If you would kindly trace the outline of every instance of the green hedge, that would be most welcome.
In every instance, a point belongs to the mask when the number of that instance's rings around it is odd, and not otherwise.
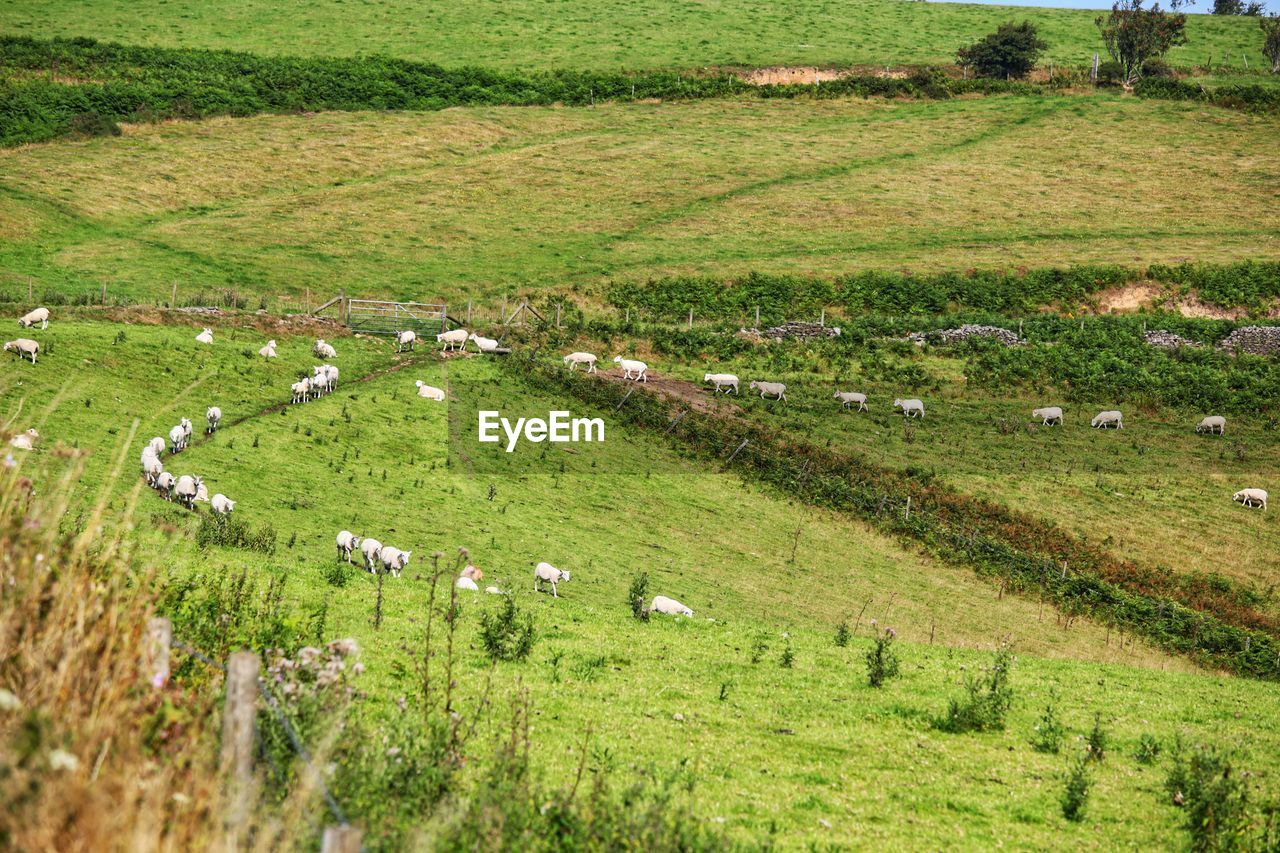
[[[1253,112],[1269,112],[1280,111],[1280,87],[1257,84],[1232,84],[1209,89],[1197,84],[1172,78],[1158,77],[1139,80],[1134,87],[1134,92],[1140,97],[1157,99],[1202,101],[1217,106]]]

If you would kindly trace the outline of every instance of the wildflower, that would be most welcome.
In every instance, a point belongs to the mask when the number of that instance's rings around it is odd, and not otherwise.
[[[351,670],[354,675],[359,675],[363,673],[365,669],[364,665],[361,663],[356,663]]]
[[[891,627],[886,627],[885,632],[886,636],[890,638],[896,638],[896,631]]]
[[[360,651],[356,642],[353,638],[347,638],[335,641],[329,644],[329,649],[343,656],[348,656],[356,654]]]
[[[298,660],[301,665],[305,667],[309,667],[315,663],[322,653],[318,648],[308,646],[300,650],[298,654]]]
[[[161,689],[166,685],[168,678],[168,674],[165,672],[158,672],[152,677],[151,684],[154,689]]]
[[[56,749],[49,753],[48,760],[51,769],[61,771],[75,771],[79,765],[79,761],[76,756],[62,749]]]

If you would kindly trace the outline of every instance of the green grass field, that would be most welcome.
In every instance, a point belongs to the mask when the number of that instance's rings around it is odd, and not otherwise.
[[[762,6],[738,0],[703,3],[549,3],[542,0],[453,4],[407,0],[369,0],[359,3],[325,0],[284,10],[263,0],[215,0],[195,6],[170,4],[163,0],[50,0],[39,4],[9,4],[0,8],[0,31],[41,37],[90,35],[103,40],[180,47],[226,48],[268,54],[352,55],[377,53],[444,64],[527,69],[564,68],[607,69],[689,68],[711,65],[881,65],[954,62],[955,52],[1010,19],[1035,21],[1050,46],[1044,60],[1084,67],[1103,48],[1094,23],[1096,11],[871,0]],[[1191,15],[1187,45],[1170,52],[1175,65],[1218,63],[1261,65],[1262,37],[1255,20]]]
[[[1194,105],[1064,96],[920,102],[723,102],[617,105],[582,110],[527,108],[460,109],[428,114],[327,114],[136,126],[123,137],[0,151],[0,286],[24,298],[29,276],[37,293],[54,290],[166,302],[176,281],[181,296],[233,288],[251,297],[332,293],[480,302],[492,316],[505,295],[567,290],[598,302],[607,283],[680,273],[727,275],[749,271],[827,274],[859,269],[951,270],[1105,262],[1128,264],[1280,257],[1274,149],[1277,119]]]

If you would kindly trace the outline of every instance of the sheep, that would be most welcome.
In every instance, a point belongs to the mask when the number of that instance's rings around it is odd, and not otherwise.
[[[366,569],[372,573],[376,573],[376,564],[379,560],[383,546],[378,540],[366,537],[362,540],[358,546],[365,560]]]
[[[587,364],[587,373],[593,373],[597,372],[596,366],[597,358],[594,354],[583,352],[574,352],[564,356],[563,361],[571,371],[576,369],[577,364]]]
[[[20,359],[28,357],[33,365],[37,363],[37,355],[40,347],[39,343],[33,340],[20,338],[12,341],[5,342],[3,346],[4,351],[14,350]]]
[[[1196,427],[1196,433],[1207,432],[1211,434],[1223,435],[1225,432],[1225,418],[1221,416],[1206,416]]]
[[[10,441],[10,446],[17,449],[29,451],[33,449],[35,440],[39,434],[33,427],[12,437]]]
[[[323,339],[318,339],[313,346],[313,353],[318,357],[328,359],[336,358],[337,354],[335,349]]]
[[[269,340],[265,346],[259,349],[258,354],[263,357],[268,358],[276,358],[276,340]]]
[[[1091,424],[1092,428],[1118,428],[1123,429],[1122,412],[1115,410],[1110,410],[1101,412],[1092,419]]]
[[[206,485],[197,477],[196,493],[194,498],[194,502],[210,502],[210,497]]]
[[[714,393],[720,393],[722,388],[727,388],[726,393],[739,393],[739,379],[736,375],[730,374],[716,374],[708,373],[704,375],[704,382],[711,382],[714,386]]]
[[[352,555],[354,551],[360,548],[362,539],[349,531],[344,530],[337,533],[336,542],[337,557],[339,561],[345,560],[349,565],[352,561]]]
[[[172,428],[169,432],[169,436],[171,443],[171,453],[176,454],[180,452],[185,446],[186,434],[182,426],[178,425]]]
[[[177,479],[173,492],[179,502],[189,509],[193,509],[203,478],[184,475]]]
[[[291,384],[292,397],[290,402],[294,404],[301,402],[306,402],[309,398],[311,386],[310,381],[306,377],[300,380]]]
[[[327,376],[330,391],[336,390],[338,380],[340,373],[338,367],[328,364],[322,366]]]
[[[49,312],[47,308],[39,307],[19,318],[18,322],[19,326],[25,328],[33,326],[37,323],[41,323],[41,330],[48,329]]]
[[[224,494],[219,493],[212,496],[211,507],[213,512],[223,516],[229,516],[233,510],[236,502],[227,498]]]
[[[469,578],[474,581],[477,581],[483,578],[484,574],[482,570],[478,567],[470,564],[467,564],[460,574],[460,576]]]
[[[206,434],[212,434],[218,430],[222,416],[221,408],[212,406],[207,409],[206,415],[207,425]]]
[[[488,594],[499,595],[504,593],[499,587],[490,585],[484,589],[485,593]]]
[[[329,381],[327,371],[322,367],[318,366],[314,368],[314,374],[309,380],[313,397],[318,398],[329,390]]]
[[[625,359],[620,355],[614,357],[613,361],[623,367],[623,379],[633,379],[637,381],[642,381],[647,383],[647,366],[643,361]]]
[[[858,392],[842,392],[836,391],[832,398],[841,401],[842,409],[847,409],[856,403],[859,411],[867,411],[867,399],[866,394]]]
[[[498,349],[499,343],[496,339],[484,338],[473,333],[468,336],[467,340],[474,342],[479,352],[486,353],[494,353]]]
[[[479,591],[478,585],[470,578],[461,575],[455,582],[455,587],[461,590],[474,591]]]
[[[912,417],[923,418],[925,414],[924,406],[922,401],[918,399],[894,399],[893,408],[900,408],[904,417]]]
[[[389,572],[394,577],[399,577],[400,572],[410,563],[411,551],[402,551],[391,546],[384,546],[380,552],[380,559],[385,570]]]
[[[156,478],[154,485],[157,491],[161,492],[166,500],[173,500],[176,484],[176,480],[173,474],[162,471]]]
[[[668,597],[659,595],[654,597],[649,608],[650,612],[668,615],[679,616],[681,615],[692,618],[694,614],[692,610],[678,601]]]
[[[551,584],[554,597],[558,598],[557,583],[563,581],[570,581],[570,571],[558,569],[546,562],[539,562],[535,568],[534,576],[535,580],[534,591],[541,592],[541,583],[545,581]]]
[[[465,349],[465,345],[469,337],[467,330],[459,328],[447,331],[443,331],[436,336],[436,341],[444,344],[441,351],[450,351],[456,349]]]
[[[1239,491],[1233,495],[1233,501],[1239,502],[1246,507],[1258,507],[1265,512],[1267,507],[1268,491],[1257,488],[1248,488]]]
[[[213,344],[213,337],[212,330],[206,326],[199,335],[195,336],[197,341],[203,344]]]
[[[753,380],[749,383],[749,387],[753,390],[759,390],[761,399],[766,399],[766,395],[772,395],[776,400],[785,401],[785,394],[786,386],[782,383]]]
[[[153,456],[144,457],[142,465],[144,476],[148,485],[155,486],[159,477],[163,473],[163,466],[160,460]]]
[[[148,446],[153,452],[158,459],[162,454],[167,446],[164,438],[158,436],[152,438],[148,444]]]
[[[406,349],[409,351],[413,351],[417,335],[411,330],[405,330],[396,333],[396,353],[402,352]]]
[[[442,389],[428,385],[420,380],[414,381],[418,389],[418,396],[429,399],[441,402],[445,401],[445,393]]]
[[[193,423],[188,419],[184,417],[180,419],[179,425],[183,428],[186,440],[185,444],[189,444],[190,437],[193,432]]]
[[[1062,425],[1063,421],[1063,411],[1061,407],[1054,406],[1050,407],[1038,408],[1032,411],[1032,418],[1040,419],[1042,426],[1048,426],[1053,424]]]

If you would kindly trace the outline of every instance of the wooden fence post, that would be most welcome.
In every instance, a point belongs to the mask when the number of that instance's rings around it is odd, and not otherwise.
[[[33,301],[33,276],[28,276],[28,302]]]
[[[468,299],[467,303],[466,316],[466,323],[469,328],[471,326],[472,310],[472,300]]]
[[[754,328],[759,329],[760,325],[760,308],[758,304],[755,307],[755,324]]]
[[[177,305],[176,306],[177,283],[175,279],[172,284],[172,293],[171,300],[169,305],[170,309],[176,309]]]
[[[555,325],[557,329],[561,328],[561,312],[562,304],[557,302],[556,309],[556,314]]]
[[[692,329],[693,322],[694,318],[694,310],[690,307],[688,318],[688,328]]]
[[[323,833],[321,853],[360,853],[362,846],[362,833],[360,829],[348,824],[327,827]]]
[[[170,675],[170,652],[172,636],[172,625],[169,619],[158,617],[148,620],[141,667],[141,678],[158,690],[168,683]]]
[[[256,798],[253,784],[254,730],[260,661],[251,651],[235,652],[228,661],[225,689],[220,767],[228,792],[226,819],[225,826],[229,848],[238,850],[243,846],[250,808]]]

